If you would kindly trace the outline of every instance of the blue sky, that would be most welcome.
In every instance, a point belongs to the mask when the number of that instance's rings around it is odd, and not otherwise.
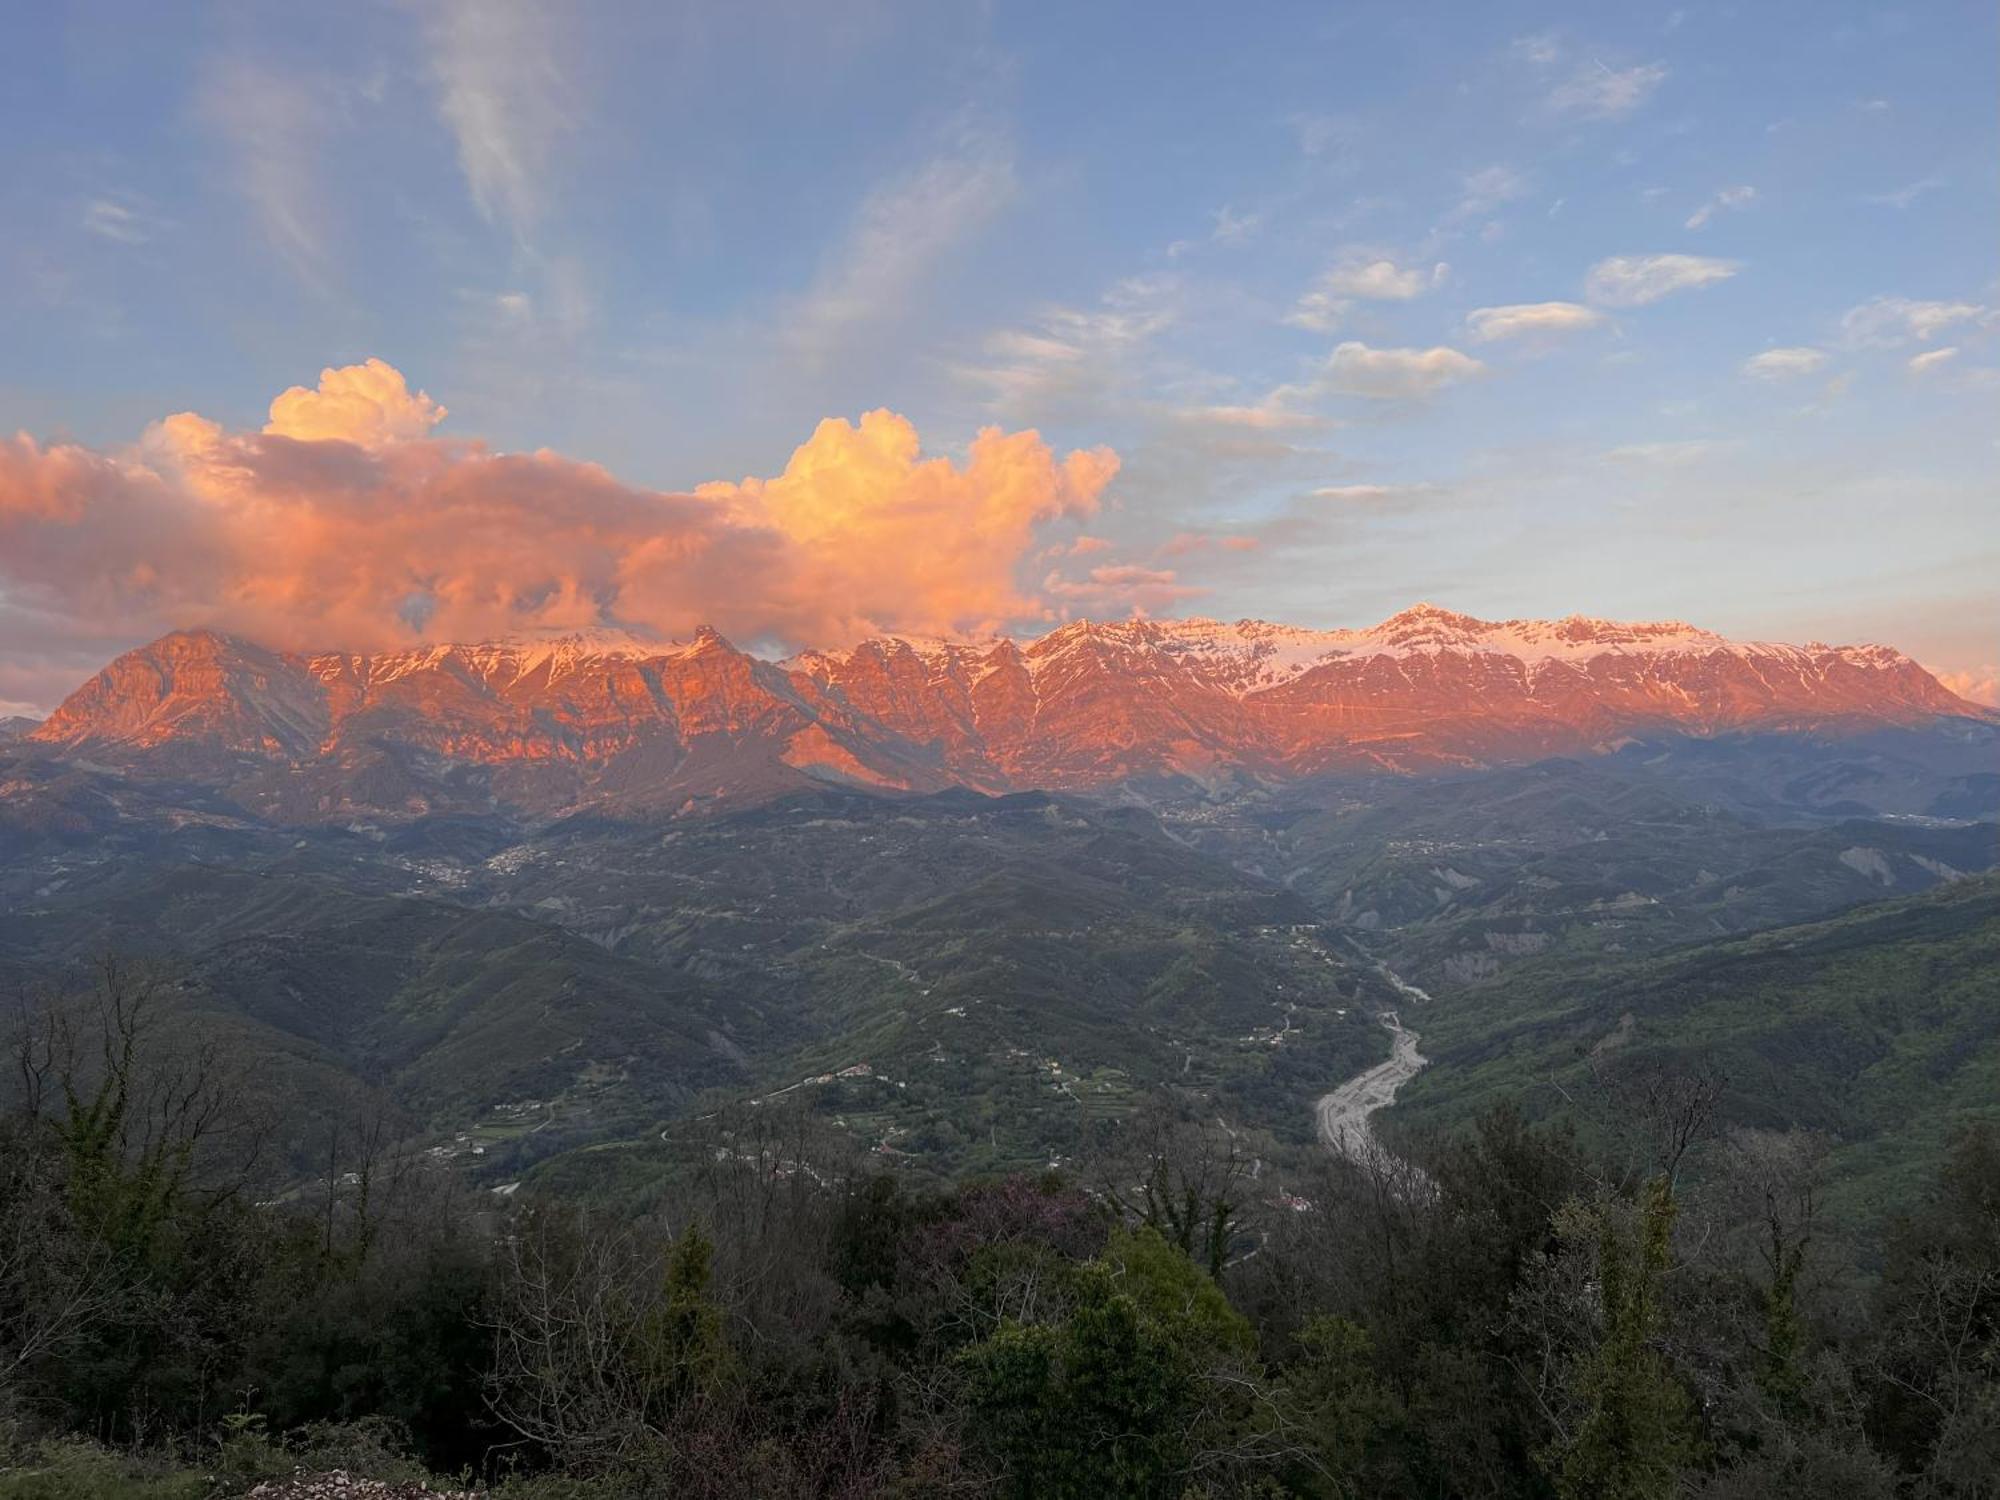
[[[373,356],[450,408],[436,433],[600,463],[627,485],[666,490],[780,472],[821,420],[887,407],[912,422],[927,452],[963,457],[980,427],[1036,428],[1057,451],[1109,445],[1122,465],[1090,513],[1050,510],[1015,561],[1023,595],[1063,612],[1167,611],[1361,625],[1422,597],[1480,614],[1681,617],[1746,637],[1890,640],[1990,697],[2000,655],[1995,508],[1995,20],[1991,5],[1007,5],[783,3],[536,6],[464,1],[319,8],[76,3],[11,18],[12,74],[0,110],[0,430],[115,454],[172,411],[254,432],[276,392]],[[0,701],[34,705],[149,616],[76,619],[0,562]]]

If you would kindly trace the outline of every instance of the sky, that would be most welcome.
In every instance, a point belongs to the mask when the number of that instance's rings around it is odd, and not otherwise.
[[[1988,3],[1284,5],[743,0],[735,4],[371,0],[335,7],[73,1],[14,14],[0,116],[0,713],[45,711],[113,654],[178,626],[228,628],[286,648],[347,649],[599,625],[676,638],[703,623],[770,653],[884,632],[972,635],[1144,612],[1363,626],[1422,599],[1486,617],[1682,619],[1741,638],[1895,643],[1970,696],[2000,702],[1995,395],[2000,395],[1996,13]]]

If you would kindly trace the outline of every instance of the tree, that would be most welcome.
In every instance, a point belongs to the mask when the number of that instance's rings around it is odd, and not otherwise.
[[[1670,1239],[1676,1209],[1672,1187],[1664,1175],[1647,1182],[1635,1211],[1611,1201],[1594,1209],[1599,1337],[1572,1369],[1570,1397],[1577,1416],[1544,1457],[1565,1500],[1662,1500],[1673,1494],[1680,1471],[1696,1454],[1691,1399],[1657,1348],[1662,1326],[1662,1284],[1671,1264]]]
[[[1891,1238],[1878,1309],[1880,1331],[1872,1362],[1878,1389],[1871,1420],[1886,1449],[1926,1476],[1923,1494],[1984,1499],[2000,1495],[2000,1132],[1983,1125],[1967,1132],[1954,1147],[1922,1209],[1897,1226]]]
[[[1115,1235],[1102,1256],[1077,1270],[1070,1310],[1061,1320],[1030,1325],[1011,1321],[961,1356],[974,1435],[1002,1466],[1008,1493],[1026,1497],[1148,1497],[1173,1493],[1176,1482],[1201,1469],[1225,1466],[1254,1433],[1263,1394],[1248,1367],[1255,1335],[1210,1279],[1150,1227]]]

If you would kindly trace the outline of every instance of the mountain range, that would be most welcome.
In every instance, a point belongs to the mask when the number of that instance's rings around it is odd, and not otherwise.
[[[214,631],[179,631],[117,658],[11,747],[119,772],[200,782],[259,816],[283,822],[497,810],[544,817],[584,810],[683,813],[739,806],[828,782],[889,792],[1056,790],[1088,792],[1158,782],[1196,787],[1272,785],[1330,773],[1429,773],[1615,752],[1641,738],[1778,732],[1841,736],[1950,718],[1995,720],[1892,647],[1742,643],[1678,622],[1635,624],[1584,618],[1491,622],[1420,604],[1365,630],[1315,631],[1255,621],[1159,620],[1067,623],[1034,640],[943,641],[885,637],[772,662],[703,629],[687,642],[655,643],[604,631],[360,654],[283,652]]]

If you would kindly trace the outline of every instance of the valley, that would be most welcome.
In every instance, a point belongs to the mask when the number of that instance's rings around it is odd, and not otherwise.
[[[164,965],[175,1015],[216,1034],[272,1114],[273,1173],[307,1173],[330,1122],[366,1116],[485,1187],[643,1202],[742,1109],[799,1117],[886,1171],[933,1182],[1097,1161],[1163,1111],[1216,1122],[1279,1183],[1321,1154],[1406,1153],[1492,1098],[1588,1095],[1595,1081],[1551,1054],[1530,1068],[1502,1025],[1643,1055],[1652,1032],[1598,996],[1689,953],[1753,976],[1756,935],[1971,891],[1999,861],[1989,790],[2000,727],[1887,649],[1741,646],[1687,627],[1475,620],[1422,606],[1364,632],[1198,622],[1064,629],[1022,647],[889,643],[760,663],[708,632],[672,652],[604,635],[370,658],[288,657],[209,635],[177,636],[120,660],[0,755],[0,978],[23,991],[65,982],[107,950]],[[1468,719],[1406,696],[1440,674],[1485,681]],[[1718,1065],[1747,1078],[1763,1066],[1757,1030],[1715,1033]],[[1851,1135],[1858,1165],[1876,1116],[1805,1111]],[[1395,700],[1417,718],[1390,755],[1376,707]],[[1985,1045],[1967,1033],[1952,1078],[1979,1076]]]
[[[16,771],[88,809],[101,834],[13,824],[13,853],[0,874],[0,967],[13,985],[47,982],[108,948],[159,959],[179,975],[175,1004],[226,1039],[258,1087],[292,1106],[270,1137],[293,1172],[307,1170],[326,1119],[380,1113],[403,1139],[494,1189],[529,1183],[613,1201],[643,1201],[700,1149],[701,1121],[745,1104],[804,1115],[886,1170],[930,1180],[1080,1163],[1114,1149],[1125,1124],[1166,1106],[1221,1119],[1271,1165],[1273,1190],[1341,1131],[1400,1150],[1494,1093],[1465,1050],[1479,1027],[1505,1013],[1567,1013],[1620,965],[1727,943],[1900,896],[1964,888],[1997,862],[1993,823],[1899,814],[1913,786],[1954,783],[1991,731],[1950,720],[1929,738],[1715,743],[1428,776],[1344,776],[1218,792],[1128,787],[1111,796],[947,790],[919,797],[823,786],[693,818],[584,815],[534,823],[494,812],[276,825],[192,789],[84,767]],[[1850,789],[1831,810],[1798,792],[1830,780]],[[1789,802],[1771,790],[1771,758],[1791,765]],[[1504,1086],[1549,1094],[1530,1072]]]

